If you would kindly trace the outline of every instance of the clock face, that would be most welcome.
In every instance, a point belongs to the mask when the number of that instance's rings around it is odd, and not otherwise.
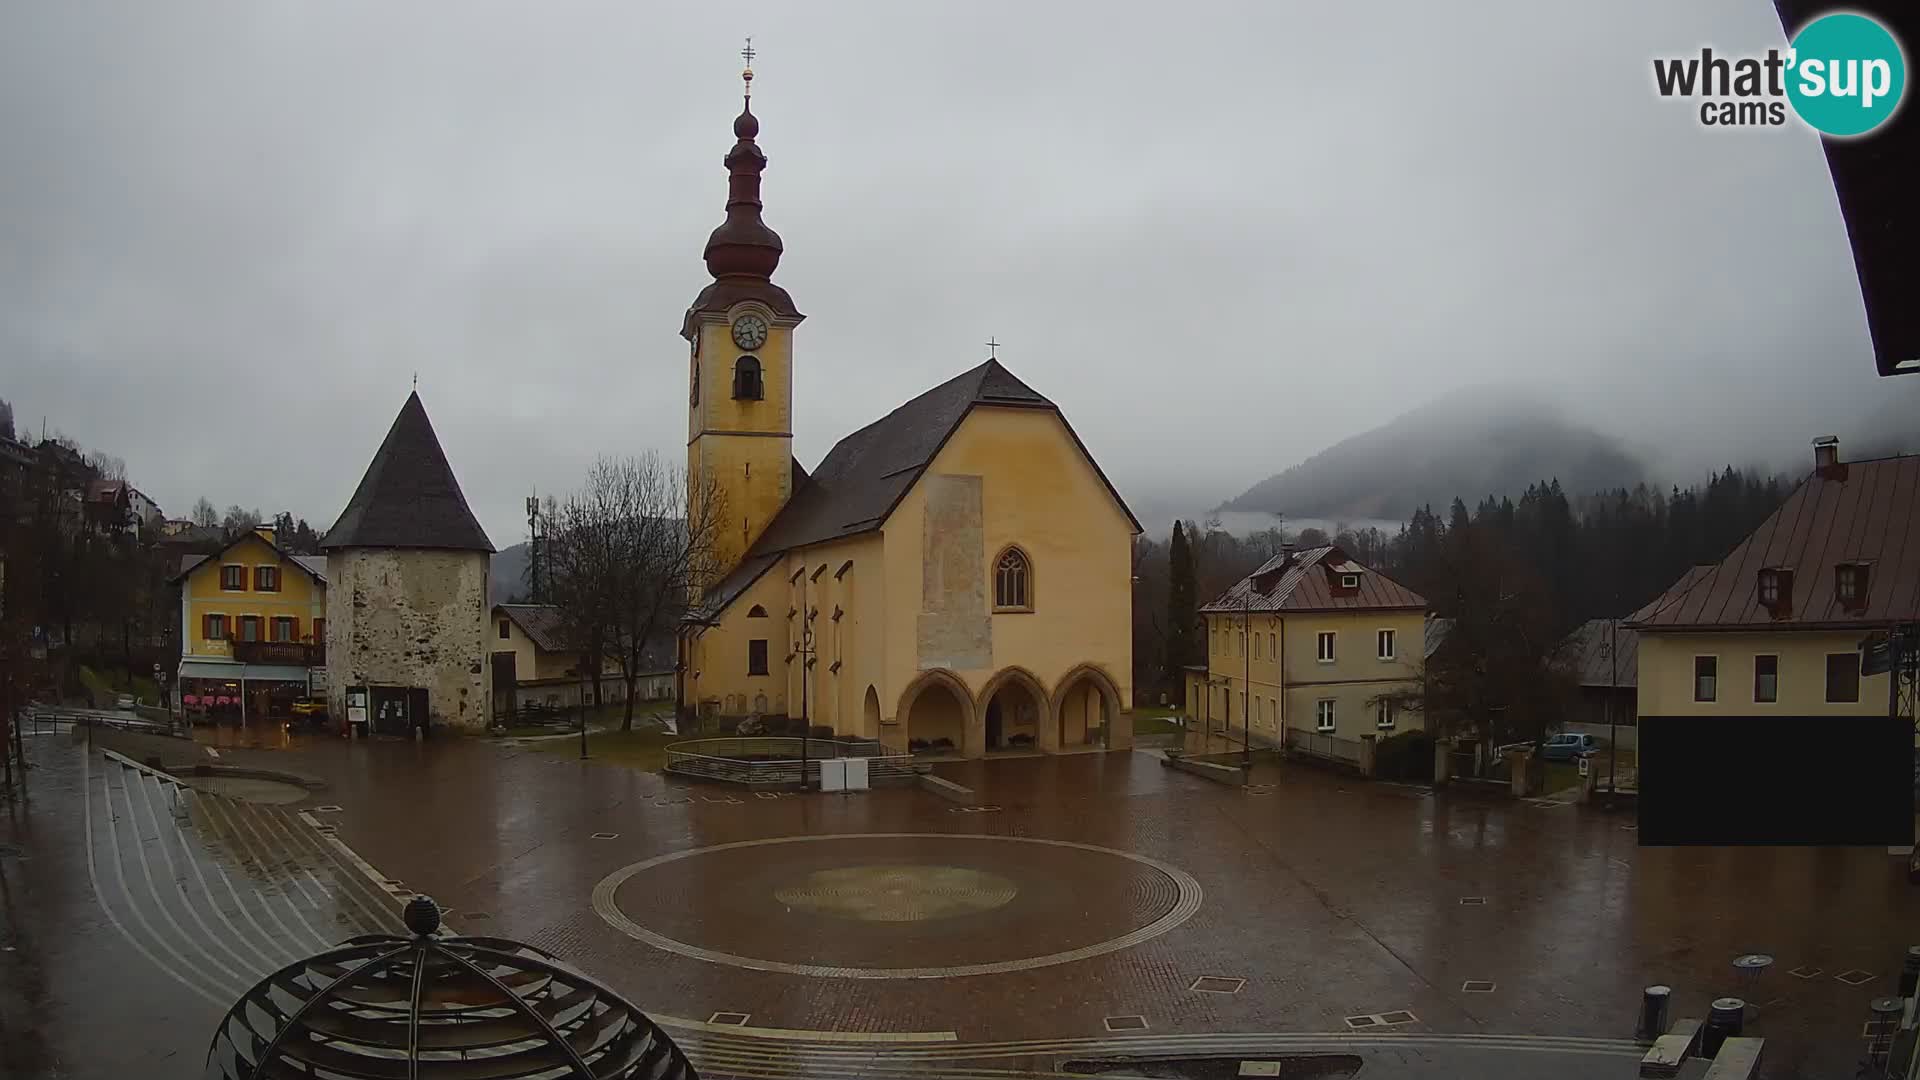
[[[752,350],[760,348],[767,340],[768,332],[767,323],[757,315],[748,314],[740,317],[733,322],[731,331],[734,344],[743,350]]]

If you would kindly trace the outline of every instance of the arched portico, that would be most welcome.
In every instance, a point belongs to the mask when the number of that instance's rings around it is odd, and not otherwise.
[[[982,756],[982,751],[973,696],[962,679],[944,668],[922,672],[901,694],[897,714],[903,728],[906,747],[910,752],[928,754],[959,754],[969,758]]]
[[[1116,737],[1116,730],[1122,713],[1120,692],[1117,685],[1105,671],[1093,664],[1082,664],[1071,670],[1060,680],[1053,696],[1051,712],[1055,749],[1067,750],[1093,745],[1119,748],[1130,744],[1130,738]]]
[[[979,696],[982,724],[981,743],[987,753],[1003,750],[1055,749],[1056,745],[1046,720],[1051,714],[1049,696],[1040,680],[1024,667],[1009,667],[995,674],[984,686]]]

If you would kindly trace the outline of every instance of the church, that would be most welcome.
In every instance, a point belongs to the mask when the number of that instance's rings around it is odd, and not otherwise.
[[[734,122],[725,219],[711,234],[703,254],[711,279],[685,313],[681,334],[690,344],[688,487],[716,493],[715,567],[679,633],[678,702],[683,711],[720,720],[785,714],[847,738],[875,739],[894,752],[979,758],[997,752],[1060,752],[1131,746],[1131,553],[1139,524],[1056,405],[991,357],[842,438],[810,473],[792,455],[793,379],[806,368],[795,334],[805,317],[772,277],[783,253],[782,239],[762,220],[761,182],[767,159],[757,145],[748,69],[746,106]]]

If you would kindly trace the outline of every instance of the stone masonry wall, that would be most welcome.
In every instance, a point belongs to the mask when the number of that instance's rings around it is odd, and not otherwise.
[[[346,688],[359,685],[426,687],[433,724],[477,732],[486,730],[490,710],[484,644],[489,619],[487,554],[469,551],[352,548],[332,551],[328,554],[327,643],[330,712],[334,717],[346,717]]]

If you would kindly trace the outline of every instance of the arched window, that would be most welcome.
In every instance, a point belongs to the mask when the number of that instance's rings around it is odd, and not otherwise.
[[[733,397],[737,399],[750,400],[762,400],[763,393],[762,367],[757,358],[750,355],[742,355],[735,362]]]
[[[747,613],[747,618],[767,618],[768,614],[764,607],[760,605],[753,605]]]
[[[1017,547],[1009,547],[996,560],[994,572],[995,610],[1032,610],[1032,570],[1028,557]]]

